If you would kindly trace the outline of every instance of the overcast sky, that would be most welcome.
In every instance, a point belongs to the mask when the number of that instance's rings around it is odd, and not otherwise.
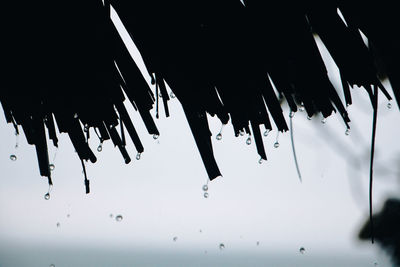
[[[129,165],[124,165],[122,157],[110,141],[104,144],[102,153],[95,151],[99,141],[93,138],[89,141],[98,159],[96,164],[86,163],[92,192],[85,196],[81,164],[66,134],[61,135],[53,175],[54,187],[49,201],[43,198],[48,188],[46,178],[40,177],[34,147],[27,144],[23,133],[19,138],[19,146],[16,150],[13,126],[5,123],[4,115],[0,115],[0,137],[2,141],[0,152],[0,254],[10,254],[19,247],[56,246],[65,248],[78,247],[84,248],[162,250],[172,253],[189,251],[234,257],[237,252],[272,253],[285,253],[307,258],[326,253],[356,255],[372,266],[375,261],[386,261],[377,246],[357,241],[358,231],[368,216],[368,179],[372,110],[366,92],[360,87],[352,91],[354,103],[349,109],[352,129],[349,136],[345,135],[345,126],[338,115],[333,115],[322,125],[320,116],[308,121],[304,112],[297,112],[293,119],[295,144],[303,181],[299,182],[294,164],[289,133],[279,135],[280,148],[274,148],[277,134],[274,130],[264,139],[268,160],[260,165],[254,142],[249,146],[245,143],[247,136],[235,138],[231,124],[224,127],[221,142],[214,138],[222,126],[216,118],[209,117],[215,155],[223,176],[209,183],[208,198],[203,197],[202,187],[206,182],[207,176],[179,102],[175,98],[170,101],[171,117],[166,119],[162,110],[156,123],[162,133],[157,141],[148,135],[138,114],[128,105],[133,121],[146,148],[139,161],[134,159],[136,154],[133,144],[128,140],[128,150],[133,160]],[[374,194],[374,206],[377,211],[387,197],[399,194],[399,168],[400,152],[397,139],[400,133],[398,108],[394,102],[391,110],[386,107],[387,101],[381,96],[376,147]],[[330,76],[335,86],[339,87],[336,70],[332,63],[327,63]],[[132,44],[128,44],[136,61],[140,64],[140,59]],[[123,215],[122,222],[115,221],[115,215]],[[18,159],[14,162],[8,158],[14,153]],[[54,157],[55,149],[50,147],[50,158]],[[299,254],[300,247],[307,249],[304,255]],[[220,242],[226,246],[222,252],[219,248]],[[328,55],[324,53],[324,60],[329,61]],[[69,266],[64,262],[55,266]],[[286,105],[284,115],[288,118]]]

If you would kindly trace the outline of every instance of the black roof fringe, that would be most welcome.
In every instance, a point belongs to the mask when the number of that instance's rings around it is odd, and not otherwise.
[[[213,154],[207,115],[217,115],[222,124],[232,123],[236,137],[243,130],[254,135],[257,152],[263,160],[266,156],[259,127],[263,125],[268,130],[272,129],[271,118],[280,132],[289,130],[274,88],[285,98],[293,113],[302,105],[310,117],[320,112],[324,118],[337,111],[348,128],[350,120],[345,107],[352,104],[351,89],[354,85],[362,86],[369,95],[374,113],[373,145],[376,128],[377,98],[378,88],[390,101],[391,97],[381,83],[382,79],[389,79],[396,101],[400,101],[400,89],[398,16],[396,3],[388,0],[366,2],[359,0],[348,1],[340,0],[317,1],[197,0],[188,1],[176,0],[133,1],[129,0],[96,0],[76,1],[5,1],[2,5],[2,43],[0,99],[7,123],[22,127],[28,143],[36,146],[40,174],[51,181],[45,127],[54,146],[58,146],[56,125],[60,133],[68,134],[81,161],[96,162],[96,157],[88,144],[88,128],[94,128],[101,143],[110,139],[119,149],[126,163],[132,161],[125,146],[124,128],[128,132],[139,154],[145,151],[124,104],[125,96],[139,113],[149,134],[156,136],[160,134],[150,112],[156,101],[157,111],[161,98],[167,117],[169,96],[166,89],[167,83],[182,105],[210,180],[221,175]],[[157,88],[155,96],[130,54],[110,17],[111,7],[115,10],[141,54],[150,78]],[[326,68],[313,35],[318,35],[339,68],[345,103],[343,103],[328,77]],[[373,144],[372,144],[370,180],[372,189]],[[90,191],[85,171],[86,191]],[[368,45],[364,43],[362,34],[368,38]],[[120,123],[121,134],[116,130]]]

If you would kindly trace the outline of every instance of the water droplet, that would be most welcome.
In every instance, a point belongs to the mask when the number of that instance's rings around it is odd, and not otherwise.
[[[208,198],[209,197],[209,193],[205,192],[204,194],[204,198]]]
[[[175,98],[176,96],[175,95],[171,90],[170,94],[170,98]]]
[[[50,198],[50,193],[49,192],[45,194],[44,197],[45,200],[49,200]]]
[[[137,153],[136,158],[136,160],[140,160],[141,158],[141,153]]]
[[[256,245],[259,246],[260,242],[258,241],[257,240]]]
[[[303,254],[305,253],[305,248],[303,247],[302,246],[299,250],[300,253]]]
[[[203,190],[204,191],[208,191],[208,185],[206,184],[205,185],[204,184],[202,188]]]
[[[58,221],[56,225],[58,227],[60,227],[60,223]]]
[[[123,216],[122,215],[118,215],[115,217],[116,221],[120,222],[121,220],[122,222]]]
[[[159,135],[158,134],[154,134],[153,137],[154,141],[155,140],[159,138]]]
[[[258,162],[260,164],[262,164],[263,160],[261,157]]]
[[[248,137],[246,141],[246,144],[249,145],[251,144],[251,137]]]
[[[10,156],[10,160],[12,161],[16,161],[17,160],[17,156],[13,154],[11,155]]]
[[[55,167],[55,165],[54,164],[50,164],[49,167],[50,171],[54,171]]]
[[[390,100],[387,104],[387,108],[390,109],[392,108],[392,104]]]
[[[219,244],[219,249],[222,250],[226,249],[225,248],[225,245],[222,243]]]
[[[55,264],[50,264],[49,267],[55,267]]]
[[[221,140],[222,138],[222,134],[220,133],[219,132],[216,136],[217,141],[218,140]]]
[[[345,135],[348,135],[346,136],[350,135],[350,128],[347,128],[345,132]]]
[[[239,131],[239,135],[242,136],[244,136],[244,131]]]
[[[348,103],[347,102],[346,107],[349,107],[351,105]]]
[[[264,136],[268,136],[268,135],[270,131],[268,128],[264,133]]]
[[[299,111],[302,112],[305,110],[304,104],[302,102],[299,108]]]
[[[307,119],[310,120],[313,118],[311,116],[307,116]]]
[[[326,118],[323,118],[321,121],[322,124],[325,124],[327,120]]]
[[[99,144],[97,148],[97,151],[100,152],[102,151],[102,144]]]
[[[289,117],[292,118],[294,117],[295,113],[296,112],[292,111],[289,113]]]
[[[176,242],[178,238],[179,237],[174,236],[176,237],[173,237],[173,241]]]
[[[274,144],[274,148],[278,148],[280,145],[278,141],[277,140]]]
[[[75,112],[73,116],[75,119],[78,118],[78,114],[76,113]]]

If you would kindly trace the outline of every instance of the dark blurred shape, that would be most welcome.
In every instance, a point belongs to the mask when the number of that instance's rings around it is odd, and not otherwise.
[[[389,198],[391,199],[387,199],[381,211],[373,216],[373,225],[374,237],[377,242],[388,254],[392,256],[393,263],[397,266],[400,266],[400,199]],[[369,241],[371,238],[371,222],[372,221],[368,220],[361,229],[359,235],[359,239]]]

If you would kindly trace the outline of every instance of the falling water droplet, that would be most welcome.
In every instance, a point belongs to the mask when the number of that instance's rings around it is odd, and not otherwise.
[[[55,167],[55,165],[54,164],[50,164],[49,167],[50,171],[54,171]]]
[[[205,197],[203,198],[208,198],[209,197],[209,193],[205,192],[203,196]]]
[[[141,153],[137,153],[136,158],[138,160],[142,159],[141,158]]]
[[[246,141],[246,144],[249,145],[251,144],[251,137],[248,137]]]
[[[278,148],[280,145],[278,141],[277,140],[274,144],[274,148]]]
[[[268,128],[264,133],[264,136],[268,136],[268,135],[270,131]]]
[[[325,124],[327,120],[326,118],[323,118],[321,121],[322,124]]]
[[[17,156],[13,154],[11,155],[10,156],[10,160],[12,161],[16,161],[17,160]]]
[[[347,128],[345,132],[345,135],[348,135],[346,136],[350,135],[350,128]]]
[[[49,200],[50,198],[50,193],[49,192],[45,194],[44,197],[45,200]]]
[[[220,133],[219,132],[216,136],[217,141],[218,140],[221,140],[222,138],[222,134]]]
[[[100,152],[102,151],[102,144],[99,144],[97,148],[97,151]]]
[[[219,244],[219,249],[222,250],[226,249],[225,248],[225,245],[222,243]]]
[[[206,184],[205,185],[204,184],[202,188],[203,190],[204,191],[208,191],[208,185]]]
[[[392,104],[390,100],[387,104],[387,108],[390,109],[392,108]]]
[[[261,157],[258,162],[260,164],[262,164],[263,160]]]
[[[300,253],[303,254],[305,253],[305,248],[303,247],[302,246],[299,250]]]
[[[311,116],[307,116],[307,119],[310,120],[313,118]]]
[[[153,137],[154,141],[155,140],[159,138],[159,135],[158,134],[154,134]]]
[[[170,98],[175,98],[176,96],[175,95],[171,90],[170,94]]]
[[[58,221],[56,225],[58,227],[60,227],[60,223]]]
[[[292,111],[289,113],[289,117],[292,118],[294,117],[295,113],[296,112]]]
[[[122,222],[123,216],[122,215],[118,215],[115,217],[116,221],[120,222],[121,220]]]
[[[176,237],[173,237],[173,241],[176,242],[178,238],[179,237],[174,236]]]

